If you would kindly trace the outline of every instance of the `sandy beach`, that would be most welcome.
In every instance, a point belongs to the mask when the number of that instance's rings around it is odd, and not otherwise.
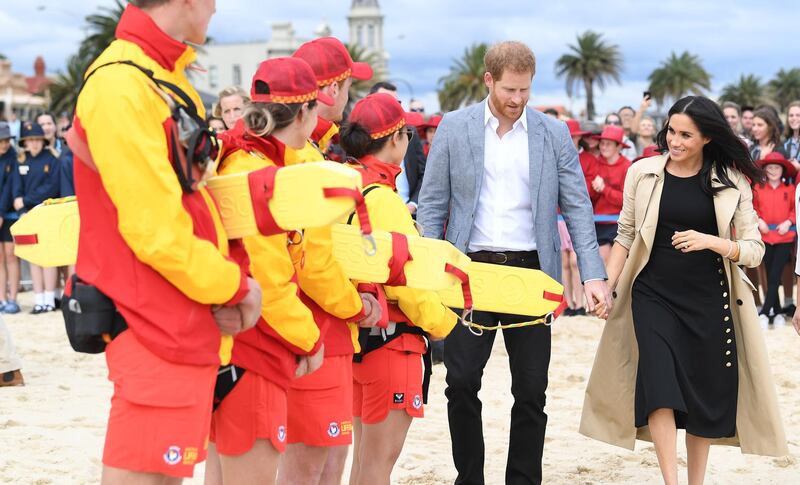
[[[4,317],[24,364],[25,387],[0,389],[0,483],[27,484],[89,484],[99,482],[105,426],[112,387],[107,380],[104,357],[74,353],[67,342],[60,313],[35,316],[23,313]],[[594,485],[660,483],[660,477],[652,444],[639,442],[634,453],[582,437],[577,432],[584,390],[602,327],[600,320],[586,317],[561,318],[553,327],[553,346],[547,407],[549,418],[544,460],[545,483]],[[800,484],[800,357],[800,339],[790,326],[764,331],[792,457],[773,458],[742,455],[738,448],[712,447],[707,484]],[[425,419],[415,421],[393,477],[393,484],[451,484],[456,474],[451,461],[444,393],[445,368],[436,365]],[[484,430],[487,450],[486,469],[487,484],[503,484],[511,403],[510,376],[502,337],[498,335],[492,357],[483,379]],[[25,293],[19,298],[25,313],[31,308],[32,293]],[[201,485],[203,472],[200,466],[195,478],[184,482]],[[681,482],[685,483],[685,452],[679,451],[682,466]]]

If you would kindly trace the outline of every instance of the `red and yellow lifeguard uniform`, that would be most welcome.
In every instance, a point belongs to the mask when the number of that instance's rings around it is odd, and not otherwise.
[[[423,394],[422,389],[423,373],[421,356],[426,350],[426,340],[419,334],[404,333],[379,348],[366,354],[361,362],[353,364],[354,384],[353,414],[367,424],[373,424],[383,421],[391,409],[403,409],[412,417],[423,417]],[[400,166],[385,163],[371,155],[359,160],[360,166],[353,166],[362,172],[367,209],[373,228],[405,235],[419,235],[409,212],[401,197],[396,192],[395,179],[400,173]],[[388,302],[390,321],[399,326],[404,325],[417,327],[433,338],[441,339],[447,336],[457,323],[457,315],[441,303],[439,296],[434,292],[396,286],[383,285]]]
[[[350,404],[352,400],[352,356],[358,348],[358,329],[354,322],[364,317],[361,299],[333,255],[331,227],[306,230],[304,234],[305,246],[304,255],[295,261],[301,289],[312,301],[310,306],[318,322],[326,322],[330,325],[324,338],[325,358],[322,367],[317,371],[294,382],[289,392],[289,442],[317,446],[349,445],[352,441],[352,414]],[[354,63],[345,46],[336,38],[324,37],[303,44],[292,57],[307,61],[314,73],[319,88],[343,81],[351,77],[364,80],[372,77],[372,70],[367,63]],[[338,133],[338,126],[333,122],[320,118],[310,140],[302,150],[292,150],[286,161],[287,165],[320,161]]]
[[[305,243],[298,234],[256,235],[232,242],[234,258],[263,286],[261,317],[255,327],[236,336],[231,363],[246,370],[245,374],[222,401],[214,414],[211,437],[222,455],[239,455],[251,449],[256,439],[269,439],[277,451],[285,451],[287,436],[287,392],[296,370],[297,356],[314,354],[319,351],[329,321],[323,321],[318,325],[311,310],[305,302],[311,301],[300,292],[294,261],[302,259]],[[303,60],[283,58],[262,62],[254,77],[250,96],[254,102],[305,102],[317,99],[318,90],[310,67]],[[285,167],[287,147],[274,136],[258,137],[247,132],[243,120],[239,120],[233,128],[221,135],[224,151],[219,171],[223,175],[253,171],[269,166]],[[260,93],[256,87],[260,81],[271,87],[269,94]],[[319,101],[332,102],[328,97],[320,96]]]
[[[74,128],[86,150],[75,150],[74,176],[81,220],[76,274],[111,298],[130,327],[107,346],[106,357],[114,388],[103,462],[110,467],[182,477],[192,475],[193,465],[205,459],[214,384],[219,363],[229,357],[230,339],[221,347],[221,335],[211,311],[211,305],[237,304],[248,292],[246,276],[235,262],[227,258],[227,239],[214,202],[205,189],[184,193],[173,168],[168,141],[173,122],[169,108],[148,77],[132,66],[117,64],[99,68],[88,81],[78,100]],[[203,104],[185,76],[185,69],[195,58],[194,50],[168,36],[141,10],[128,4],[117,28],[115,41],[101,54],[88,71],[113,61],[127,60],[153,71],[155,77],[172,83],[188,93],[203,117]]]

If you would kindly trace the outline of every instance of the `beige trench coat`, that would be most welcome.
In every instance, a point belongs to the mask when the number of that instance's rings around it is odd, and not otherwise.
[[[617,284],[615,305],[604,328],[587,388],[579,432],[586,436],[633,450],[636,438],[651,441],[648,427],[636,429],[634,422],[634,399],[638,357],[638,349],[633,326],[631,306],[631,289],[636,277],[648,262],[656,230],[667,154],[639,161],[630,168],[625,179],[623,208],[620,215],[617,242],[630,249],[629,255]],[[773,456],[788,455],[788,450],[765,345],[752,293],[755,289],[741,268],[725,258],[724,263],[728,283],[738,359],[739,380],[735,438],[715,440],[714,444],[740,446],[743,453]],[[719,236],[730,239],[733,226],[740,248],[739,266],[754,267],[760,264],[765,248],[757,228],[757,218],[752,205],[752,193],[745,177],[737,172],[728,172],[737,189],[726,188],[716,194],[714,200]],[[719,185],[715,174],[711,180]]]

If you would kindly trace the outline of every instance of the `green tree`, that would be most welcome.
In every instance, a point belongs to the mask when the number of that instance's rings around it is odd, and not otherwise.
[[[84,73],[88,67],[88,60],[79,55],[75,54],[69,58],[67,63],[66,72],[59,72],[54,82],[49,86],[50,98],[50,110],[55,113],[59,113],[63,112],[72,113],[74,109],[80,89],[82,85]]]
[[[459,59],[454,59],[448,74],[439,79],[440,88],[437,93],[442,111],[451,111],[461,107],[484,99],[489,94],[484,82],[484,57],[488,48],[487,43],[477,43],[465,49],[463,56]]]
[[[663,105],[666,100],[677,100],[689,94],[701,95],[711,89],[711,75],[705,70],[699,57],[685,51],[679,56],[674,52],[653,71],[649,77],[651,94],[658,103]]]
[[[787,108],[788,104],[794,101],[800,100],[800,67],[787,70],[781,69],[776,75],[768,84],[769,91],[771,96],[778,104],[782,112]]]
[[[115,33],[117,25],[125,9],[125,4],[120,0],[114,0],[114,5],[110,7],[106,6],[100,7],[97,13],[89,15],[85,18],[89,34],[81,43],[79,50],[79,55],[88,61],[87,65],[103,52],[108,45],[115,39]]]
[[[589,30],[577,36],[576,43],[568,46],[570,52],[561,56],[555,63],[556,76],[566,78],[566,92],[570,97],[582,87],[586,96],[586,112],[589,119],[595,116],[594,91],[595,85],[602,90],[610,80],[620,84],[620,74],[623,69],[623,58],[617,45],[607,43],[600,34]]]
[[[763,103],[766,99],[766,90],[759,77],[752,74],[743,75],[735,82],[727,85],[723,87],[719,101],[721,102],[730,101],[734,102],[742,106],[757,106]]]
[[[357,44],[346,44],[347,49],[354,62],[367,62],[373,69],[373,78],[369,80],[359,80],[353,79],[349,92],[349,111],[356,102],[367,95],[372,85],[379,81],[385,80],[387,74],[378,53],[368,51],[363,47]]]

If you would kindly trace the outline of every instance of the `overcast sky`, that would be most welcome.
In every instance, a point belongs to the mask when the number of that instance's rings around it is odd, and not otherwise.
[[[412,94],[424,100],[429,112],[437,107],[435,92],[439,78],[446,74],[451,64],[471,43],[512,39],[525,41],[537,55],[537,73],[533,86],[531,104],[563,104],[579,113],[584,103],[583,98],[568,99],[563,82],[554,75],[554,63],[579,33],[591,28],[603,34],[609,42],[619,45],[624,57],[623,84],[595,94],[599,112],[606,112],[626,104],[637,105],[647,85],[647,77],[671,51],[697,53],[711,74],[714,93],[743,73],[755,73],[767,81],[780,68],[799,67],[800,7],[797,0],[726,1],[678,0],[644,1],[622,0],[505,0],[501,2],[480,0],[385,0],[380,3],[385,16],[384,43],[390,54],[391,77],[397,81],[403,99]],[[43,54],[50,72],[62,69],[68,56],[74,52],[84,35],[83,17],[113,0],[0,0],[0,51],[13,61],[15,71],[31,73],[34,57]],[[217,13],[211,23],[210,34],[218,43],[268,39],[273,21],[293,21],[298,36],[309,38],[324,18],[332,27],[334,35],[348,41],[347,16],[351,0],[300,0],[278,1],[254,0],[217,0]]]

